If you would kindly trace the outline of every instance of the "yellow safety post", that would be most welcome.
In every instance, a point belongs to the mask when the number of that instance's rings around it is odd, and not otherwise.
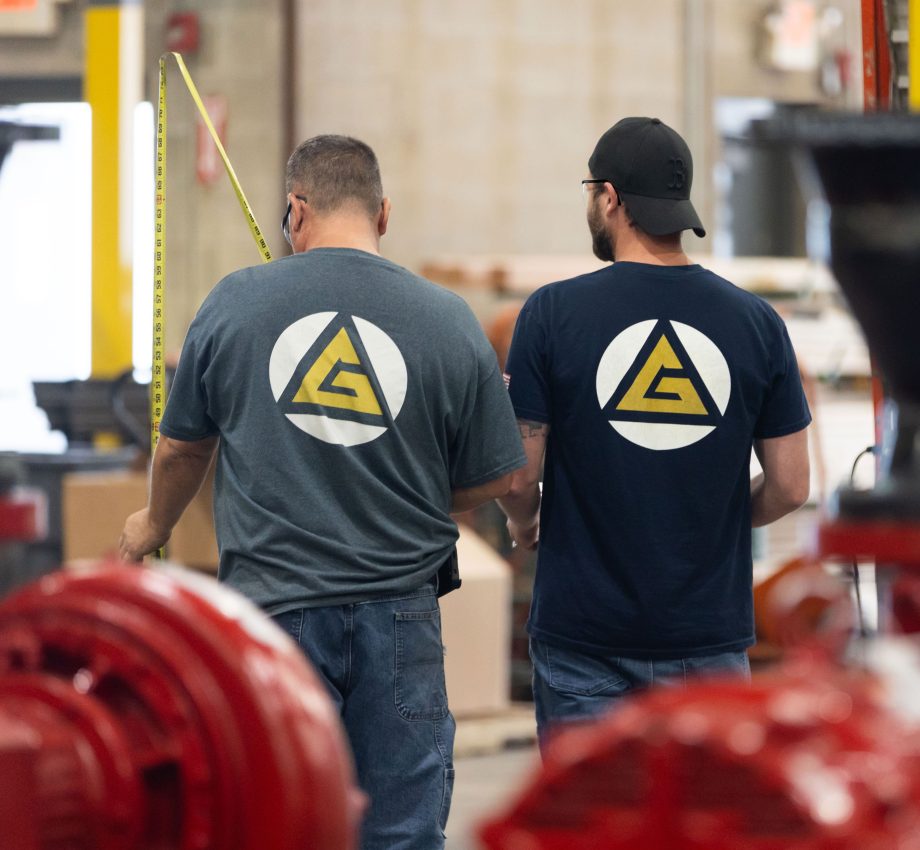
[[[90,0],[85,15],[85,59],[84,96],[92,112],[92,376],[100,378],[111,378],[132,367],[132,156],[133,110],[142,97],[143,49],[143,9],[140,0]]]
[[[910,111],[920,112],[920,0],[910,0],[908,10],[908,83],[909,87],[908,98]]]

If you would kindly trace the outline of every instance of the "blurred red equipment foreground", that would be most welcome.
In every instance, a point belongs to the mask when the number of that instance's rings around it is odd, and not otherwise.
[[[695,684],[683,689],[653,691],[637,698],[597,723],[566,731],[553,741],[542,769],[505,813],[480,829],[484,845],[491,850],[586,850],[628,848],[649,850],[911,850],[920,847],[920,739],[918,732],[882,704],[881,685],[866,674],[836,670],[825,664],[804,662],[788,667],[775,677],[757,677],[752,686],[727,681]]]
[[[319,850],[352,850],[364,799],[355,786],[351,759],[336,712],[298,648],[246,601],[207,578],[179,572],[109,566],[76,574],[60,572],[27,588],[0,604],[0,845],[5,850]]]

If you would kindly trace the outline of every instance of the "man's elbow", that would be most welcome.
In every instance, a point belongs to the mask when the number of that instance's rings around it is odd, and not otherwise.
[[[514,499],[526,497],[529,494],[538,486],[538,479],[527,466],[510,474],[507,489],[502,495],[509,498]]]
[[[509,494],[513,485],[514,473],[508,473],[488,484],[488,499],[494,499],[503,497]]]
[[[810,482],[808,476],[804,476],[794,481],[788,483],[783,489],[781,496],[787,508],[787,513],[790,513],[804,506],[808,500],[810,493]]]
[[[179,458],[185,461],[210,461],[217,446],[218,439],[216,435],[197,440],[178,440],[162,435],[159,440],[157,449],[163,456]]]

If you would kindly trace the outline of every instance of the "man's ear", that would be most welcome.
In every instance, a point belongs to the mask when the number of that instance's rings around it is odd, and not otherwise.
[[[295,199],[289,219],[289,225],[292,241],[295,234],[299,234],[305,227],[312,212],[307,203],[302,202],[298,199]]]
[[[378,235],[382,237],[386,233],[388,225],[388,221],[391,209],[391,203],[389,198],[385,197],[382,202],[380,211],[377,220],[377,229]]]
[[[604,218],[610,218],[616,211],[617,204],[616,195],[612,186],[608,183],[604,183],[599,189],[595,203],[597,203],[599,211]]]
[[[605,201],[605,215],[610,216],[615,214],[617,209],[621,203],[618,193],[611,183],[604,183],[603,186]]]

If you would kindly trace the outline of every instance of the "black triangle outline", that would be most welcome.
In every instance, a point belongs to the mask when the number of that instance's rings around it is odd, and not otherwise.
[[[385,427],[391,426],[394,420],[371,360],[351,315],[339,312],[331,321],[303,355],[277,402],[281,411],[286,414],[309,414]],[[294,402],[294,398],[299,391],[307,372],[326,349],[343,327],[357,354],[360,364],[346,364],[338,360],[323,379],[320,386],[331,392],[354,397],[356,393],[349,388],[328,385],[342,370],[366,375],[382,411],[382,415],[366,413],[308,402]]]
[[[650,423],[687,424],[706,426],[719,426],[723,417],[709,390],[670,322],[666,320],[658,320],[618,386],[611,397],[601,410],[608,420]],[[662,377],[678,376],[689,379],[707,412],[706,415],[644,411],[620,411],[616,407],[632,386],[641,370],[648,360],[662,335],[667,339],[683,368],[679,370],[660,368],[646,390],[646,397],[657,397],[648,395],[649,389],[659,386]]]

